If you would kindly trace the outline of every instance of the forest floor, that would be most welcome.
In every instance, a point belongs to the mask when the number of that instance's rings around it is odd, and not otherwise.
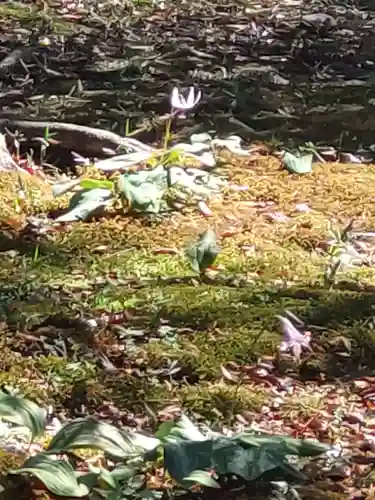
[[[358,247],[366,265],[344,268],[327,280],[335,254],[346,245],[339,236],[351,220],[355,232],[373,232],[375,215],[372,187],[375,182],[374,165],[336,162],[316,163],[308,175],[289,174],[278,155],[271,154],[268,147],[257,142],[244,157],[222,151],[216,174],[245,189],[226,191],[209,205],[209,213],[192,206],[155,218],[119,213],[90,221],[62,225],[45,235],[30,233],[29,216],[53,216],[67,204],[68,196],[55,200],[50,184],[36,176],[21,175],[26,197],[20,208],[18,174],[0,172],[0,311],[1,317],[0,386],[15,387],[41,405],[51,405],[61,420],[89,414],[132,428],[150,431],[162,420],[186,412],[196,420],[218,429],[246,428],[341,444],[348,463],[326,473],[309,471],[310,482],[301,489],[303,499],[373,498],[372,466],[375,447],[375,420],[371,400],[375,349],[374,316],[375,270],[372,261],[373,244],[366,236]],[[183,250],[208,228],[215,231],[221,251],[207,280],[193,274]],[[278,352],[283,338],[278,317],[289,310],[303,320],[311,334],[311,351],[302,353],[299,362]],[[0,8],[0,17],[31,23],[30,10],[6,1]],[[18,460],[11,452],[1,452],[2,470],[5,474]],[[75,13],[59,13],[64,30],[71,28]],[[90,178],[94,170],[83,173]]]

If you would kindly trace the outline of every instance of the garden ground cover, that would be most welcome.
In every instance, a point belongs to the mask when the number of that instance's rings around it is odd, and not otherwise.
[[[301,176],[289,174],[275,156],[255,153],[246,159],[223,153],[223,170],[231,181],[249,189],[225,194],[222,200],[211,204],[211,217],[191,208],[154,220],[125,214],[70,225],[45,237],[26,233],[25,218],[57,209],[49,187],[35,176],[23,176],[28,199],[22,213],[13,208],[19,183],[16,174],[1,173],[2,229],[1,294],[2,328],[1,383],[7,386],[15,386],[38,403],[51,404],[64,418],[90,414],[139,428],[150,429],[166,415],[185,411],[221,428],[249,425],[268,431],[341,442],[351,450],[363,441],[372,442],[372,413],[357,391],[370,383],[357,380],[371,372],[374,343],[372,325],[374,272],[371,266],[349,270],[338,275],[336,284],[330,288],[324,284],[331,227],[342,227],[354,217],[356,229],[370,230],[374,218],[369,190],[374,176],[372,165],[316,164],[311,174]],[[289,359],[279,359],[276,371],[265,377],[253,371],[259,361],[275,360],[282,339],[276,316],[289,309],[311,326],[314,350],[298,367]],[[222,250],[215,263],[216,268],[209,281],[195,277],[181,251],[208,227],[216,230]],[[326,479],[333,491],[355,486],[357,480],[351,477],[341,483]],[[93,330],[87,327],[87,319],[96,319],[102,326]]]

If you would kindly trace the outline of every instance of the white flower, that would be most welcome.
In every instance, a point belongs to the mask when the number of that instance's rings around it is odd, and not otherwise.
[[[195,107],[200,100],[202,95],[201,91],[196,92],[194,87],[190,87],[189,92],[186,99],[180,92],[177,87],[174,87],[172,91],[171,98],[170,100],[172,108],[183,111],[189,110]]]
[[[311,350],[310,345],[311,336],[309,332],[301,333],[293,324],[289,319],[283,316],[276,315],[279,320],[281,328],[283,335],[283,340],[279,347],[279,351],[283,352],[287,351],[295,347],[299,349],[306,348]]]

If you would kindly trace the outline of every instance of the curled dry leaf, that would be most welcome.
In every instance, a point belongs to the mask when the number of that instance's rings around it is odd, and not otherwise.
[[[239,233],[240,231],[240,229],[238,228],[229,228],[220,233],[220,237],[223,238],[231,237]]]
[[[222,375],[223,375],[224,379],[225,379],[232,382],[238,382],[238,376],[232,373],[226,368],[222,365],[220,367]]]
[[[153,250],[153,253],[157,255],[160,254],[172,255],[176,255],[180,252],[177,249],[173,248],[160,248]]]
[[[363,163],[363,159],[350,153],[345,153],[343,152],[339,154],[339,159],[340,163],[351,164],[361,164]]]
[[[277,222],[286,222],[290,219],[286,215],[280,212],[272,212],[274,213],[270,213],[266,214],[266,216],[270,221]]]

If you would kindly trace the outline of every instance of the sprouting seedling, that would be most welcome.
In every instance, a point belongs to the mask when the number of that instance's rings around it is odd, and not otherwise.
[[[189,261],[194,271],[202,275],[213,265],[221,250],[217,243],[216,233],[210,229],[204,232],[199,236],[198,240],[185,251],[185,254]]]
[[[354,223],[354,219],[351,219],[347,225],[346,225],[343,230],[337,229],[336,230],[331,227],[330,233],[332,237],[332,238],[331,242],[330,240],[331,246],[335,246],[338,247],[350,241],[350,234],[353,228]]]
[[[50,133],[49,128],[50,127],[46,127],[44,130],[43,137],[35,137],[34,139],[38,141],[40,144],[40,165],[43,165],[45,160],[46,154],[48,148],[52,143],[54,141],[53,136],[57,134],[53,133]]]
[[[39,257],[39,245],[36,245],[35,248],[33,256],[33,262],[36,263],[38,261]]]
[[[18,184],[17,195],[14,201],[15,203],[15,207],[17,212],[20,212],[25,206],[27,196],[26,191],[25,185],[23,181],[19,171],[17,169],[17,180]]]
[[[355,220],[353,218],[342,230],[338,229],[331,229],[330,234],[332,238],[329,242],[330,246],[328,252],[330,259],[327,270],[324,276],[324,281],[326,286],[332,286],[335,281],[336,275],[343,266],[350,265],[357,260],[361,261],[362,259],[351,243],[351,234]]]
[[[300,150],[304,152],[309,152],[313,154],[319,162],[324,163],[322,164],[326,163],[326,162],[322,156],[321,156],[316,147],[312,142],[306,142],[304,146],[300,147]]]
[[[126,137],[130,136],[131,132],[131,129],[130,120],[128,117],[125,122],[125,135]]]

